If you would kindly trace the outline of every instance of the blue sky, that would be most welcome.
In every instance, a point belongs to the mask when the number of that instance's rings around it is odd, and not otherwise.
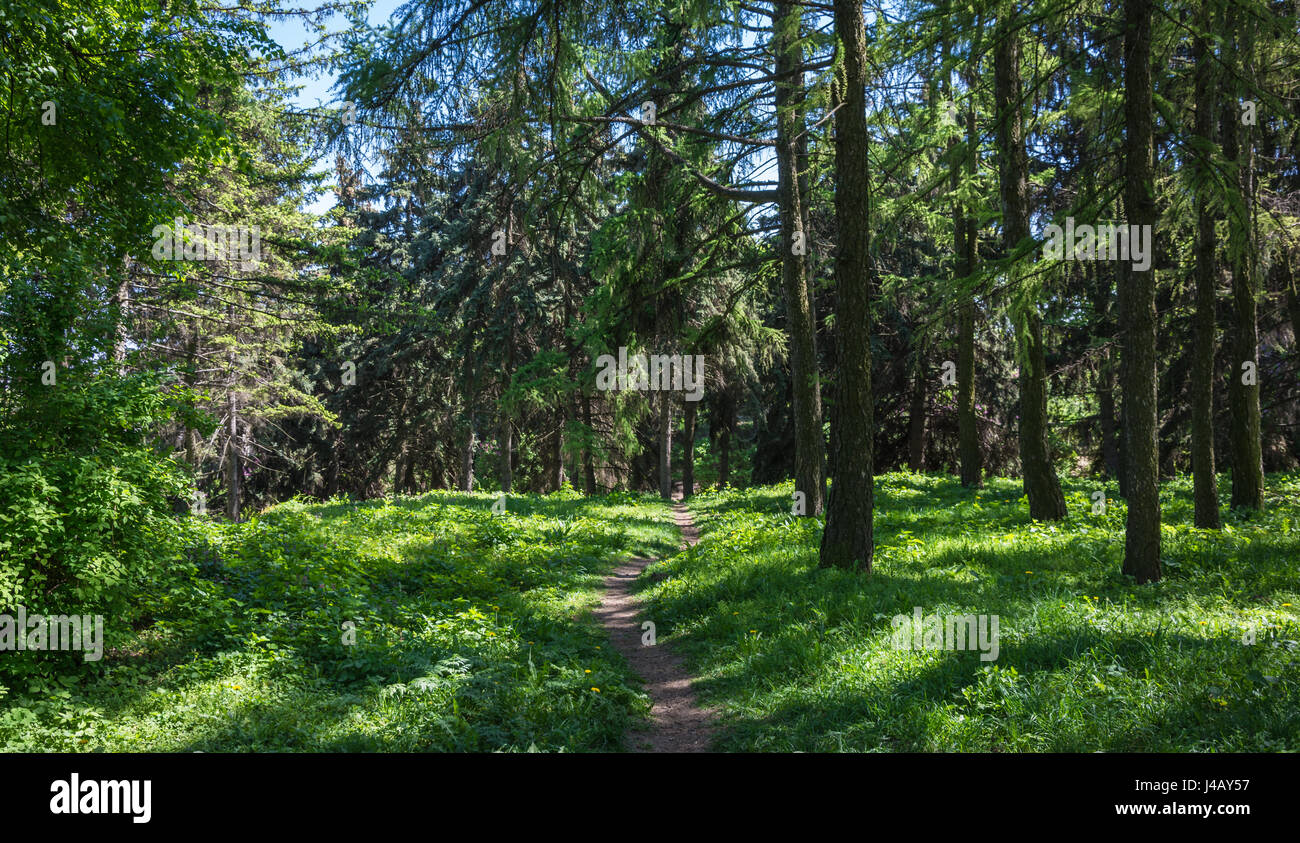
[[[299,76],[294,83],[302,86],[294,102],[299,109],[314,108],[330,104],[334,98],[332,88],[336,80],[332,74],[323,73],[316,76]],[[297,18],[269,23],[269,33],[286,50],[300,49],[312,41],[312,37]],[[407,0],[372,0],[369,11],[368,20],[372,26],[379,26],[389,21],[396,9],[404,4]],[[306,209],[319,214],[333,207],[336,201],[335,193],[327,191]],[[347,24],[340,15],[329,22],[331,31],[339,31]],[[317,161],[320,167],[327,170],[333,170],[333,156],[328,156]]]

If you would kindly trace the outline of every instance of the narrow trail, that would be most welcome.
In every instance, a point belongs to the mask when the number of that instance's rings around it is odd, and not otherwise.
[[[639,602],[631,593],[632,584],[645,567],[655,560],[638,558],[625,562],[606,580],[601,606],[595,613],[607,629],[613,644],[641,677],[652,702],[650,729],[646,731],[630,731],[625,738],[628,751],[658,753],[708,752],[715,713],[699,706],[692,688],[692,680],[681,659],[664,644],[642,645],[642,621],[639,612]],[[674,494],[674,521],[682,534],[684,548],[698,542],[698,530],[678,494]]]

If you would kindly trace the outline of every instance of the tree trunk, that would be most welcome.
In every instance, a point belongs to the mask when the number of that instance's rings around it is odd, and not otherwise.
[[[975,331],[976,305],[973,290],[963,290],[958,308],[957,408],[959,431],[960,475],[962,485],[968,487],[982,487],[982,466],[976,410],[975,375]],[[961,278],[969,277],[976,269],[978,238],[977,220],[967,213],[959,201],[955,210],[955,247],[957,258],[955,272]],[[963,157],[967,174],[973,178],[977,167],[977,136],[974,106],[969,105],[966,112],[966,149]],[[957,185],[956,165],[954,161],[954,189]]]
[[[688,498],[693,494],[695,485],[694,458],[694,449],[696,421],[698,409],[698,402],[686,400],[684,413],[683,464],[683,497]]]
[[[823,436],[815,320],[807,279],[806,266],[807,233],[803,229],[803,200],[799,188],[799,136],[804,130],[800,101],[803,93],[802,55],[798,42],[802,8],[785,0],[778,0],[773,15],[773,48],[776,69],[775,102],[777,117],[776,155],[778,174],[778,204],[780,212],[782,277],[790,341],[789,350],[795,429],[795,488],[806,495],[806,516],[822,515],[824,505]]]
[[[116,322],[115,337],[113,345],[113,359],[117,366],[118,373],[122,376],[126,376],[126,357],[129,334],[127,323],[129,318],[131,277],[130,270],[130,261],[127,260],[123,272],[123,277],[111,302],[116,310],[115,318]]]
[[[975,402],[974,347],[975,302],[973,291],[963,285],[958,294],[956,371],[959,470],[962,486],[980,487],[982,471]],[[972,274],[976,265],[977,224],[973,217],[967,215],[961,200],[953,200],[953,234],[954,280],[960,282]],[[972,178],[976,172],[978,137],[975,130],[973,95],[962,117],[966,143],[959,150],[956,137],[950,138],[947,149],[950,157],[950,187],[954,197],[961,186],[962,171]],[[948,51],[946,46],[944,50],[943,92],[955,115],[955,105],[949,72],[946,68]],[[963,75],[969,84],[973,76],[972,66],[968,64]],[[945,35],[945,44],[951,39]]]
[[[1041,320],[1036,303],[1026,300],[1016,318],[1018,345],[1021,353],[1019,442],[1024,487],[1029,500],[1031,518],[1037,520],[1059,520],[1066,516],[1065,501],[1051,461],[1047,438],[1047,379]],[[1027,193],[1028,161],[1024,143],[1021,97],[1019,38],[1011,18],[1004,17],[995,53],[995,93],[997,104],[997,132],[1000,151],[1000,183],[1005,249],[1009,255],[1029,234],[1028,197]],[[1019,268],[1013,265],[1009,272],[1019,274]]]
[[[716,488],[723,489],[730,483],[732,437],[735,424],[735,405],[729,385],[718,404],[718,418],[710,421],[711,431],[716,424],[717,429],[719,460],[719,475]]]
[[[913,379],[909,410],[908,457],[908,471],[921,472],[925,470],[926,418],[926,389],[924,363],[920,349],[918,349]]]
[[[1098,414],[1100,433],[1100,457],[1104,476],[1116,479],[1119,475],[1119,457],[1115,411],[1115,357],[1114,344],[1115,332],[1111,302],[1112,286],[1109,268],[1095,263],[1087,266],[1085,272],[1091,273],[1091,297],[1095,318],[1095,330],[1098,336],[1109,341],[1102,351],[1098,367],[1095,393],[1098,404]]]
[[[836,430],[830,458],[833,477],[820,552],[820,565],[870,571],[874,552],[873,527],[873,405],[871,384],[870,301],[872,267],[870,252],[870,185],[868,171],[869,138],[865,116],[866,52],[862,5],[854,0],[834,0],[835,29],[843,53],[835,82],[835,208],[838,233],[834,268],[838,373],[832,423]]]
[[[672,446],[672,427],[673,419],[671,393],[659,393],[660,406],[659,441],[659,484],[661,496],[666,500],[671,500],[672,494],[671,450]]]
[[[462,451],[461,482],[460,486],[461,491],[468,492],[473,490],[474,471],[475,434],[471,418],[467,428],[464,444]]]
[[[409,495],[416,493],[415,469],[417,458],[417,445],[413,443],[407,446],[405,464],[405,471],[402,480],[402,492]]]
[[[500,423],[499,443],[500,455],[500,463],[499,467],[501,491],[505,493],[511,492],[513,476],[512,465],[513,443],[513,429],[510,419],[504,413]]]
[[[957,370],[960,477],[963,486],[977,488],[982,486],[982,459],[977,422],[974,368],[975,354],[974,330],[975,316],[974,297],[959,304],[958,323],[958,351]]]
[[[1116,387],[1115,366],[1115,353],[1112,347],[1106,349],[1101,363],[1097,388],[1101,431],[1101,454],[1107,477],[1119,479],[1121,473],[1118,434],[1115,414],[1116,410],[1114,396]]]
[[[1287,249],[1283,249],[1281,256],[1283,271],[1283,286],[1293,333],[1293,347],[1300,347],[1300,285],[1297,281],[1296,274],[1292,267]]]
[[[343,451],[343,437],[341,431],[335,429],[329,434],[331,441],[329,470],[326,485],[327,497],[332,498],[338,495],[341,489],[341,455]]]
[[[1141,272],[1125,261],[1123,267],[1128,294],[1122,317],[1123,354],[1127,362],[1124,374],[1125,423],[1128,433],[1125,453],[1129,488],[1123,572],[1141,583],[1161,580],[1161,551],[1157,429],[1157,409],[1155,272],[1151,266]],[[1154,196],[1151,58],[1151,0],[1125,0],[1125,173],[1124,202],[1128,225],[1154,226],[1156,219]]]
[[[1234,93],[1223,99],[1222,126],[1222,143],[1224,158],[1228,166],[1228,246],[1233,308],[1233,332],[1228,399],[1231,412],[1230,436],[1232,467],[1231,508],[1263,509],[1263,482],[1260,403],[1257,364],[1258,332],[1250,215],[1247,208],[1253,198],[1249,183],[1249,163],[1241,148],[1239,123],[1240,115],[1235,79],[1241,67],[1236,54],[1237,46],[1230,39],[1224,46],[1224,60]],[[1239,19],[1235,7],[1228,6],[1224,32],[1235,34]],[[1246,383],[1247,365],[1254,370],[1253,383]]]
[[[591,445],[587,444],[583,449],[582,456],[586,494],[595,495],[597,490],[593,455]],[[590,403],[590,397],[584,392],[582,396],[582,407],[584,424],[588,430],[589,443],[593,434],[592,417]]]
[[[238,430],[238,411],[235,384],[232,384],[228,394],[228,429],[226,466],[227,470],[227,490],[226,513],[228,520],[238,523],[240,514],[241,480],[241,463],[239,453]]]
[[[562,424],[555,430],[552,440],[551,466],[550,487],[549,491],[556,492],[560,491],[565,481],[565,474],[563,456],[563,437],[564,425]]]
[[[195,373],[198,368],[198,350],[200,346],[201,328],[201,319],[195,318],[186,343],[186,358],[188,365],[183,371],[182,377],[188,387],[194,388],[197,382],[197,377]],[[186,448],[186,461],[197,477],[200,468],[199,461],[201,439],[197,430],[187,426],[185,438]]]
[[[237,339],[228,356],[229,365],[235,374],[228,388],[228,422],[227,447],[227,493],[226,510],[227,518],[233,522],[238,522],[241,508],[241,469],[238,436],[238,409],[237,388],[239,384],[238,369],[234,349],[238,339],[238,332],[234,316],[234,307],[231,303],[227,308],[228,321],[232,336]]]
[[[499,447],[500,453],[499,476],[501,490],[504,494],[511,492],[513,480],[513,428],[508,410],[502,405],[500,418]],[[513,323],[514,313],[508,313],[507,317],[510,321],[507,333],[503,372],[502,399],[499,403],[504,405],[505,392],[509,388],[512,376],[515,328]]]
[[[1190,386],[1191,422],[1191,449],[1194,490],[1194,523],[1199,528],[1216,529],[1220,527],[1213,430],[1213,401],[1216,303],[1215,220],[1210,208],[1208,192],[1212,183],[1211,165],[1206,157],[1213,142],[1214,89],[1212,63],[1204,38],[1197,37],[1192,45],[1195,68],[1195,134],[1203,146],[1194,157],[1198,171],[1195,203],[1197,218],[1195,261],[1196,308],[1193,316],[1192,373]],[[1202,15],[1198,23],[1202,31],[1209,31],[1209,16],[1202,5]]]
[[[1021,382],[1020,453],[1024,478],[1024,487],[1029,499],[1031,518],[1042,521],[1063,519],[1066,514],[1066,503],[1051,461],[1047,437],[1047,389],[1046,368],[1041,319],[1035,307],[1027,315],[1022,339],[1025,350]]]

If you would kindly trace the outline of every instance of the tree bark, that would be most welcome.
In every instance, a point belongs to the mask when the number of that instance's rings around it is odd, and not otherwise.
[[[925,450],[927,426],[926,411],[926,389],[924,363],[920,348],[916,353],[917,360],[915,365],[909,411],[908,458],[909,471],[922,473],[925,469]]]
[[[418,445],[412,442],[408,447],[405,453],[405,471],[403,476],[402,489],[403,493],[410,495],[417,492],[415,473]]]
[[[512,463],[513,445],[513,429],[509,416],[503,413],[500,423],[499,442],[500,458],[499,475],[501,491],[505,493],[511,492],[513,477]]]
[[[554,432],[551,442],[551,449],[549,471],[549,491],[556,492],[560,490],[564,484],[565,476],[563,457],[563,422]]]
[[[1098,365],[1095,393],[1098,404],[1098,414],[1100,434],[1100,455],[1104,476],[1117,479],[1120,471],[1115,412],[1115,352],[1113,342],[1108,343],[1102,350]],[[1095,318],[1095,331],[1098,336],[1111,342],[1116,337],[1111,303],[1112,285],[1109,267],[1094,263],[1085,267],[1085,272],[1091,273],[1091,297]]]
[[[475,433],[471,419],[467,427],[464,446],[462,452],[461,491],[468,492],[473,490],[474,471]]]
[[[717,484],[718,489],[724,489],[730,482],[732,437],[735,424],[735,403],[732,393],[733,387],[729,384],[718,402],[714,407],[717,413],[717,418],[711,418],[710,423],[711,431],[716,426],[719,456],[719,474]]]
[[[586,494],[591,495],[597,494],[594,459],[590,442],[594,434],[590,401],[590,397],[584,391],[582,398],[583,421],[588,431],[588,442],[582,451],[584,479]]]
[[[976,409],[975,374],[975,331],[976,305],[973,291],[967,289],[962,291],[958,308],[957,408],[959,432],[960,476],[962,485],[968,487],[982,487],[982,465]],[[955,271],[959,278],[966,278],[974,273],[977,261],[978,233],[977,220],[965,211],[962,202],[957,202],[955,210],[954,236],[957,259]],[[973,104],[966,109],[966,146],[963,157],[967,176],[973,178],[976,172],[978,138]],[[954,161],[953,186],[959,185]]]
[[[513,475],[513,430],[509,412],[504,405],[505,393],[510,385],[512,374],[515,331],[513,321],[514,313],[508,313],[507,318],[511,320],[507,332],[503,372],[502,397],[500,410],[499,449],[500,453],[499,476],[501,491],[506,494],[512,491]]]
[[[659,432],[659,464],[658,468],[660,493],[665,500],[671,500],[672,494],[671,450],[672,446],[672,429],[673,419],[671,393],[659,393],[660,409]]]
[[[329,437],[331,441],[329,470],[326,485],[327,497],[332,498],[338,495],[341,490],[341,456],[343,449],[343,437],[341,431],[335,429],[330,432]]]
[[[112,304],[116,311],[115,318],[116,322],[115,337],[113,345],[113,359],[117,366],[119,375],[123,376],[127,375],[126,364],[127,347],[129,336],[128,325],[130,306],[130,298],[131,280],[130,263],[129,258],[123,270],[123,277],[112,300]]]
[[[772,48],[776,58],[775,102],[777,121],[776,155],[778,174],[778,204],[780,212],[782,281],[790,340],[789,350],[795,430],[795,489],[805,494],[807,517],[823,514],[825,487],[823,460],[824,449],[815,320],[806,272],[807,233],[803,229],[803,200],[799,190],[799,136],[804,130],[801,102],[803,82],[801,49],[798,44],[802,8],[786,0],[778,0],[774,7]]]
[[[684,413],[683,460],[683,498],[689,498],[693,494],[695,482],[694,461],[694,451],[695,431],[698,408],[698,402],[686,400]]]
[[[227,491],[226,510],[227,518],[233,522],[238,522],[241,508],[241,469],[238,436],[238,407],[237,390],[239,383],[239,376],[233,344],[228,359],[233,375],[227,394],[228,410],[227,458],[226,462],[227,476]],[[227,314],[232,336],[238,339],[238,333],[234,316],[234,305],[227,306]]]
[[[870,188],[868,169],[869,138],[865,116],[866,52],[862,5],[855,0],[834,0],[835,30],[843,51],[835,82],[835,205],[838,239],[834,269],[838,374],[832,423],[836,431],[830,456],[833,477],[820,552],[819,565],[870,571],[874,552],[873,419],[870,334],[871,315]]]
[[[1126,365],[1124,375],[1125,421],[1128,433],[1125,453],[1129,488],[1123,572],[1141,583],[1161,580],[1161,550],[1157,428],[1156,315],[1154,269],[1136,270],[1130,261],[1122,263],[1128,291],[1121,332]],[[1125,173],[1124,202],[1128,224],[1154,228],[1156,217],[1154,196],[1151,55],[1152,0],[1125,0]]]
[[[1199,143],[1194,159],[1197,167],[1195,274],[1196,307],[1193,318],[1192,373],[1190,386],[1191,422],[1191,450],[1193,475],[1194,523],[1199,528],[1216,529],[1220,528],[1213,428],[1213,400],[1216,298],[1215,223],[1208,196],[1213,177],[1208,157],[1213,138],[1214,91],[1212,61],[1204,38],[1198,36],[1193,43],[1195,70],[1195,134]],[[1209,15],[1203,6],[1198,23],[1201,31],[1209,31]]]
[[[227,490],[226,513],[228,519],[233,522],[239,522],[241,503],[241,463],[239,455],[238,428],[238,409],[235,384],[232,384],[228,393],[228,429],[226,466],[227,470]]]
[[[1233,331],[1228,399],[1231,410],[1230,436],[1232,468],[1231,508],[1263,509],[1263,481],[1260,401],[1258,379],[1258,336],[1251,226],[1248,204],[1253,197],[1248,181],[1250,168],[1240,141],[1240,112],[1236,93],[1223,99],[1222,126],[1222,149],[1228,168],[1228,245],[1233,311]],[[1229,78],[1234,80],[1240,69],[1236,46],[1230,39],[1224,50],[1224,61]],[[1239,19],[1235,7],[1228,5],[1224,32],[1235,33]],[[1243,383],[1246,374],[1245,363],[1255,367],[1254,383]]]
[[[1115,392],[1116,387],[1115,366],[1115,352],[1113,347],[1108,347],[1104,352],[1100,367],[1097,390],[1101,435],[1101,454],[1107,477],[1118,479],[1121,475],[1120,457],[1116,419]]]
[[[1296,347],[1300,347],[1300,289],[1287,250],[1283,248],[1281,258],[1283,265],[1283,284],[1293,335],[1293,342]]]
[[[1018,343],[1021,353],[1019,442],[1024,487],[1029,500],[1031,518],[1037,520],[1059,520],[1066,516],[1065,501],[1051,461],[1047,437],[1047,382],[1041,320],[1036,303],[1025,302],[1016,320]],[[997,104],[998,142],[1000,149],[1000,185],[1005,249],[1008,255],[1030,234],[1027,191],[1028,161],[1025,149],[1021,98],[1019,38],[1011,18],[1004,15],[995,52],[995,93]],[[1014,265],[1010,272],[1019,273]]]

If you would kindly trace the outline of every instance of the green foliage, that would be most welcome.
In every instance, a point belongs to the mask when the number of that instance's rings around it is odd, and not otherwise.
[[[0,606],[9,611],[21,605],[31,614],[103,614],[110,640],[124,638],[140,614],[139,601],[168,588],[186,569],[177,550],[184,528],[173,516],[173,500],[189,500],[189,479],[176,463],[163,456],[149,442],[148,435],[189,402],[186,392],[179,386],[165,384],[160,376],[100,376],[87,378],[67,377],[0,428]],[[54,676],[82,654],[9,653],[0,660],[0,677]]]
[[[705,533],[699,545],[647,570],[644,594],[663,638],[686,649],[707,703],[722,707],[726,727],[717,748],[735,751],[1294,751],[1300,747],[1300,578],[1300,477],[1271,475],[1269,510],[1262,520],[1230,520],[1221,533],[1193,528],[1190,481],[1180,479],[1162,489],[1167,579],[1154,587],[1137,587],[1120,575],[1125,512],[1113,486],[1065,480],[1070,516],[1062,525],[1027,522],[1019,481],[992,479],[984,490],[963,490],[953,478],[890,473],[876,478],[876,559],[870,576],[816,568],[821,531],[815,520],[789,518],[791,485],[698,495],[691,503]],[[920,605],[926,613],[999,615],[1001,641],[996,662],[981,662],[979,652],[893,649],[891,618]],[[1091,492],[1108,492],[1105,511],[1093,515]]]
[[[671,547],[672,525],[662,502],[583,499],[570,492],[549,497],[510,496],[505,515],[491,514],[492,496],[445,493],[357,504],[288,502],[239,525],[210,525],[189,556],[198,571],[185,587],[153,604],[159,619],[108,659],[105,673],[50,701],[23,694],[0,703],[0,745],[3,749],[264,751],[611,750],[620,747],[624,729],[648,707],[624,665],[589,615],[604,573],[627,553],[661,553]]]

